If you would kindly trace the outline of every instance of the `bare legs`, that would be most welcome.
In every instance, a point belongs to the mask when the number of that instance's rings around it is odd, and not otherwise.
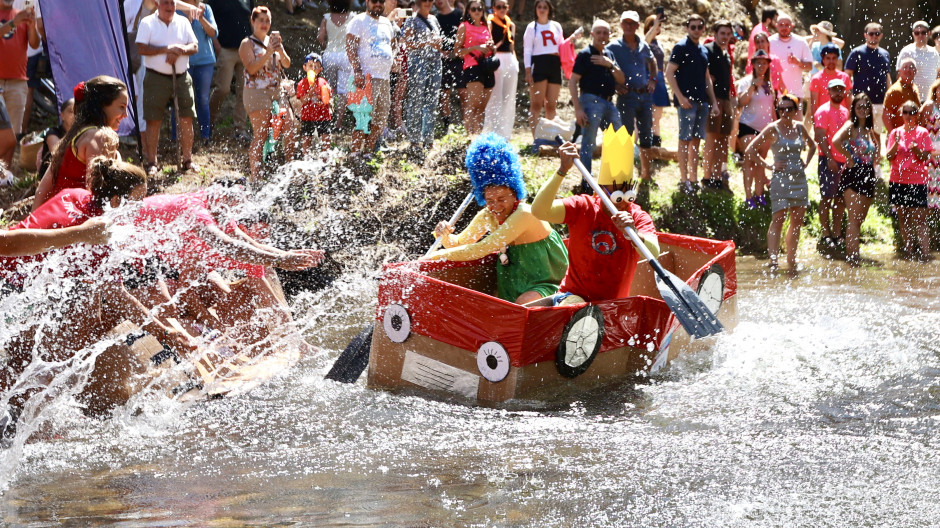
[[[472,82],[467,85],[466,90],[466,95],[463,102],[466,129],[469,134],[479,134],[482,130],[485,113],[485,109],[489,100],[492,89],[488,89],[484,88],[482,83],[478,82]]]
[[[259,181],[261,175],[263,156],[263,146],[267,137],[269,122],[270,110],[263,110],[254,112],[249,115],[253,133],[249,153],[249,162],[251,178],[253,182]],[[149,133],[150,127],[149,122],[147,132]]]
[[[805,214],[806,207],[794,207],[774,212],[768,231],[767,237],[768,249],[772,270],[777,268],[777,256],[779,252],[782,229],[788,213],[790,222],[786,237],[787,255],[787,264],[791,273],[796,271],[796,255],[801,230]]]
[[[679,140],[678,158],[681,182],[683,183],[689,181],[696,184],[698,180],[699,149],[700,141],[697,137],[687,141]]]
[[[915,256],[926,257],[930,252],[929,227],[927,223],[927,208],[921,207],[897,207],[897,214],[902,242],[902,249],[905,255],[913,257]],[[919,255],[915,251],[915,242],[919,249]]]
[[[544,108],[546,119],[552,120],[556,117],[557,101],[561,86],[554,84],[549,84],[547,80],[543,80],[536,83],[530,87],[530,106],[529,125],[533,133]]]
[[[845,233],[846,241],[846,261],[853,266],[858,266],[860,259],[860,234],[861,226],[867,215],[872,199],[859,194],[850,189],[847,189],[844,196],[845,206],[848,212],[848,222]]]

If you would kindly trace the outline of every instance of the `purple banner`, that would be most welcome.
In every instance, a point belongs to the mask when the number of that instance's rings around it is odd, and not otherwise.
[[[121,14],[120,0],[42,0],[40,6],[47,37],[47,44],[59,103],[73,96],[74,85],[100,75],[110,75],[123,81],[129,88],[129,96],[134,95],[130,92],[133,80],[129,77],[124,24]],[[133,114],[136,108],[132,98],[127,107],[128,117],[121,124],[119,133],[124,136],[134,133],[135,128]]]

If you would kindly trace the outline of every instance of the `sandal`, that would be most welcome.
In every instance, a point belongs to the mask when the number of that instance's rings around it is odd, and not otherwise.
[[[153,177],[157,175],[159,171],[158,166],[154,163],[147,163],[144,167],[146,173],[148,177]]]
[[[202,168],[200,166],[192,162],[192,160],[188,160],[181,163],[178,170],[182,173],[190,172],[190,171],[198,173]]]

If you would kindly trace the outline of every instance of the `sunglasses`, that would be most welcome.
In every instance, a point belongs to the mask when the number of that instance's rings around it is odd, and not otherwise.
[[[919,112],[915,109],[913,110],[909,109],[905,109],[901,111],[903,115],[915,115]]]
[[[869,104],[860,104],[856,106],[857,109],[868,110],[869,110],[873,107]]]
[[[705,26],[703,25],[705,24],[697,24],[693,25],[690,25],[687,27],[691,30],[703,30]]]
[[[500,5],[492,7],[495,10],[504,10],[508,9],[508,6],[506,5]]]
[[[468,9],[468,11],[473,12],[482,12],[484,8],[480,7],[472,7]]]
[[[916,30],[912,32],[915,35],[926,35],[929,33],[925,30]]]
[[[787,105],[789,106],[778,106],[777,109],[780,112],[786,112],[795,111],[796,107]]]
[[[868,32],[867,35],[869,36],[873,36],[873,37],[882,35],[882,32],[878,31],[879,32]]]

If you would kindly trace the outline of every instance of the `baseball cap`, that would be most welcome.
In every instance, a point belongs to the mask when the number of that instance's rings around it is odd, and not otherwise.
[[[639,14],[636,11],[630,10],[623,12],[620,17],[620,21],[622,22],[625,20],[631,20],[639,24],[640,20]]]
[[[830,80],[827,86],[829,88],[840,87],[844,87],[846,86],[843,80],[838,78]]]

